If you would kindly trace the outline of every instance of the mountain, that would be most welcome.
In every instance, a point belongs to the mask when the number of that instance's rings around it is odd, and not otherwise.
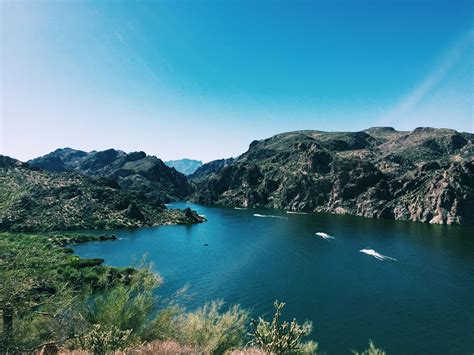
[[[375,127],[359,132],[341,132],[299,131],[279,134],[268,139],[252,142],[248,150],[229,164],[216,163],[199,168],[191,177],[197,187],[192,199],[199,203],[233,206],[256,206],[308,212],[323,212],[354,215],[367,217],[417,221],[441,224],[474,224],[474,135],[447,129],[418,128],[410,132],[397,131],[390,127]]]
[[[210,175],[215,174],[222,170],[225,167],[233,163],[234,159],[232,158],[216,160],[207,163],[198,168],[198,169],[187,177],[192,181],[199,181],[210,176]]]
[[[116,181],[120,187],[142,193],[153,199],[159,199],[165,202],[183,199],[192,192],[192,187],[184,175],[176,170],[165,165],[163,161],[154,156],[150,156],[143,152],[126,153],[120,150],[110,149],[102,151],[85,152],[68,148],[63,148],[27,162],[30,166],[54,172],[64,171],[76,172],[95,177],[102,177]]]
[[[188,224],[204,221],[201,217],[191,210],[168,210],[159,199],[151,199],[143,194],[134,191],[121,188],[116,181],[102,177],[95,178],[74,172],[50,172],[29,166],[14,159],[0,155],[0,231],[19,231],[38,232],[45,231],[136,227],[169,224]]]
[[[186,159],[174,160],[166,161],[164,162],[167,166],[175,168],[177,171],[185,175],[189,175],[195,172],[198,168],[202,166],[202,161],[189,159],[184,158]]]
[[[60,171],[64,171],[73,170],[77,168],[84,157],[85,158],[88,154],[86,152],[69,148],[65,148],[61,149],[58,149],[42,157],[30,160],[28,163],[32,166],[40,168],[46,170],[59,172]]]

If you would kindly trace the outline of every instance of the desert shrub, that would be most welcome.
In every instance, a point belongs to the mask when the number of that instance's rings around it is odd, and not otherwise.
[[[99,324],[95,324],[90,331],[85,334],[82,341],[83,343],[84,349],[92,352],[97,355],[106,355],[125,348],[129,343],[129,338],[132,330],[122,330],[113,325],[105,326]]]
[[[178,324],[177,320],[183,312],[181,308],[174,306],[167,306],[167,308],[161,309],[159,310],[150,322],[149,326],[148,326],[142,331],[141,338],[143,342],[149,342],[157,340],[163,341],[168,340],[173,340],[177,338],[178,330]]]
[[[294,318],[290,323],[285,321],[281,322],[281,310],[285,304],[275,301],[274,306],[276,311],[272,321],[269,322],[260,317],[258,321],[252,319],[251,326],[251,333],[249,334],[252,338],[248,344],[249,346],[259,348],[266,352],[279,354],[292,352],[295,353],[303,353],[312,354],[316,353],[317,348],[317,344],[311,341],[303,342],[302,338],[310,334],[312,330],[312,325],[309,321],[299,325]]]
[[[177,328],[176,340],[181,343],[198,349],[205,353],[221,354],[228,350],[234,349],[243,345],[248,317],[248,313],[236,305],[225,312],[219,313],[224,303],[221,301],[215,301],[207,304],[193,312],[180,315],[176,322]]]
[[[109,330],[114,327],[123,332],[130,331],[126,339],[129,345],[142,341],[143,335],[153,333],[150,329],[154,324],[152,320],[152,315],[156,313],[155,306],[155,300],[153,292],[162,280],[147,269],[137,269],[137,270],[131,277],[130,283],[124,284],[119,284],[92,295],[86,301],[82,312],[87,323],[94,326],[100,325],[101,329]]]
[[[376,347],[376,345],[371,341],[373,340],[369,340],[369,347],[361,353],[360,353],[357,351],[352,351],[354,355],[386,355],[386,352],[381,349]]]

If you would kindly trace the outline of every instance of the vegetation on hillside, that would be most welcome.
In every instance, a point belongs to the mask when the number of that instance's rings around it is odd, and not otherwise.
[[[107,288],[125,284],[131,284],[137,272],[134,268],[114,268],[101,265],[104,260],[98,259],[82,259],[71,253],[70,249],[60,247],[61,241],[57,241],[55,237],[38,235],[8,234],[2,233],[0,237],[0,308],[2,316],[2,343],[5,348],[1,352],[33,349],[43,342],[56,342],[71,338],[75,330],[71,328],[75,323],[75,315],[70,312],[80,296],[88,295]]]
[[[159,199],[154,200],[144,194],[122,188],[113,180],[102,178],[92,178],[81,174],[64,172],[58,173],[49,172],[31,168],[27,165],[16,160],[0,155],[0,231],[18,231],[35,232],[135,227],[168,224],[189,224],[203,221],[204,219],[191,210],[168,210]]]

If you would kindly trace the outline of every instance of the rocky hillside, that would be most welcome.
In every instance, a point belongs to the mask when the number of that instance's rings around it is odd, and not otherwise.
[[[183,174],[169,167],[156,157],[147,155],[143,152],[126,153],[122,151],[112,149],[101,151],[85,152],[64,147],[46,155],[29,161],[29,166],[40,168],[44,170],[59,172],[69,171],[82,173],[90,176],[101,177],[116,181],[120,187],[147,195],[151,199],[159,199],[164,202],[175,200],[181,200],[192,192],[190,184]]]
[[[185,175],[189,175],[193,173],[204,164],[199,160],[186,159],[185,157],[185,159],[175,160],[166,161],[164,162],[167,166],[175,168],[178,172],[180,172]]]
[[[94,178],[81,174],[72,172],[47,172],[5,156],[0,156],[0,231],[24,231],[33,232],[63,230],[115,228],[148,226],[166,224],[188,224],[204,221],[196,213],[190,210],[167,210],[160,199],[152,199],[145,195],[121,188],[115,180],[103,178]]]
[[[258,206],[308,212],[325,212],[377,218],[418,221],[441,224],[474,224],[474,135],[447,129],[418,128],[410,132],[397,131],[389,127],[376,127],[360,132],[339,132],[299,131],[280,134],[264,140],[252,142],[248,151],[226,166],[216,162],[217,169],[204,170],[207,164],[197,170],[193,176],[197,187],[194,200],[200,203],[234,206]]]
[[[199,168],[192,174],[187,177],[192,181],[197,182],[219,172],[224,168],[233,163],[234,159],[229,157],[228,159],[224,159],[216,160],[209,162],[203,165]]]

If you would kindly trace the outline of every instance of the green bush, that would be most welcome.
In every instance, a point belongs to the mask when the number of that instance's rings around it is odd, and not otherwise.
[[[311,341],[303,343],[302,338],[310,334],[312,330],[312,324],[306,321],[303,325],[299,325],[294,318],[289,324],[287,321],[280,322],[281,314],[281,309],[286,305],[275,300],[274,305],[276,311],[271,323],[260,317],[258,321],[252,320],[251,325],[251,333],[249,334],[252,338],[248,345],[264,350],[266,352],[279,354],[292,352],[295,353],[315,354],[317,349],[317,344]]]
[[[135,344],[141,342],[144,334],[150,334],[150,328],[153,324],[151,316],[155,311],[155,299],[153,293],[154,289],[160,284],[161,280],[153,274],[147,269],[138,269],[133,275],[128,284],[120,284],[96,293],[86,300],[83,311],[82,312],[87,323],[93,325],[99,325],[104,329],[108,330],[112,326],[122,331],[131,331],[127,337],[127,341],[129,345]]]
[[[176,322],[176,328],[177,330],[176,339],[179,343],[193,347],[205,353],[221,354],[228,350],[238,348],[242,346],[244,341],[246,329],[246,324],[248,320],[248,313],[237,306],[233,306],[224,313],[219,313],[224,303],[221,301],[216,301],[206,304],[194,312],[182,314],[178,318]]]
[[[97,355],[104,355],[112,353],[116,351],[125,349],[129,343],[129,338],[132,330],[121,330],[117,327],[112,325],[110,326],[103,326],[99,324],[95,324],[90,331],[83,336],[83,343],[84,349],[92,352]]]

